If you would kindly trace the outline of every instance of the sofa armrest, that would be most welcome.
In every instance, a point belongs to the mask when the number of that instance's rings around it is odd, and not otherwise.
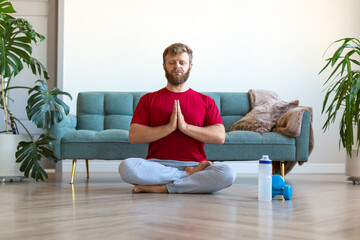
[[[308,161],[309,151],[310,136],[311,120],[310,112],[306,111],[303,114],[301,129],[301,131],[300,135],[295,138],[296,154],[296,161]]]
[[[61,122],[48,129],[48,133],[53,137],[57,139],[52,141],[51,142],[50,147],[54,152],[56,157],[60,160],[62,159],[61,156],[61,140],[63,136],[69,132],[76,131],[77,121],[76,115],[70,114],[64,118]]]

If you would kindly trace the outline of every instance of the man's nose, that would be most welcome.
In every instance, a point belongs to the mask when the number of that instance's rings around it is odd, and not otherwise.
[[[180,63],[181,62],[176,62],[175,65],[176,68],[179,68],[181,66]]]

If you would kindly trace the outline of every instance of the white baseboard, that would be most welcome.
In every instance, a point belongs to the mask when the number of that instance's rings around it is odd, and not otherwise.
[[[294,173],[313,173],[311,174],[317,173],[326,174],[324,173],[332,174],[336,173],[345,174],[345,163],[306,163],[301,166],[297,165],[294,168],[291,172]],[[117,172],[121,160],[89,160],[89,172]],[[246,173],[258,173],[258,161],[247,161],[243,162],[239,161],[235,162],[233,161],[229,161],[224,163],[231,165],[235,169],[237,173],[241,174]],[[67,172],[71,172],[72,166],[72,160],[63,160],[57,163],[57,171]],[[76,172],[86,172],[85,162],[84,160],[77,160]]]

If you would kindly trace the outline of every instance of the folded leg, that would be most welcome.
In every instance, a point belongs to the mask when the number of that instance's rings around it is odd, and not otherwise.
[[[191,175],[180,179],[174,180],[174,182],[166,184],[169,193],[210,193],[218,191],[228,187],[232,185],[236,177],[236,173],[232,167],[226,164],[222,163],[214,163],[203,170],[195,173]]]
[[[167,164],[170,165],[175,165],[173,166],[167,166],[160,163],[162,161],[157,161],[149,160],[138,158],[130,158],[123,160],[119,166],[119,172],[121,177],[125,182],[136,185],[153,185],[166,184],[178,180],[187,176],[186,172],[182,170],[185,167],[176,167],[175,164]]]

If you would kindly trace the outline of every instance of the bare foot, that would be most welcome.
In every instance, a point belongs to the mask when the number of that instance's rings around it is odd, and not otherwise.
[[[135,185],[133,189],[132,188],[132,193],[168,193],[168,191],[166,187],[166,185]]]
[[[184,170],[187,174],[189,176],[197,172],[201,171],[207,167],[213,164],[213,162],[209,161],[204,161],[200,162],[196,167],[186,167]]]

